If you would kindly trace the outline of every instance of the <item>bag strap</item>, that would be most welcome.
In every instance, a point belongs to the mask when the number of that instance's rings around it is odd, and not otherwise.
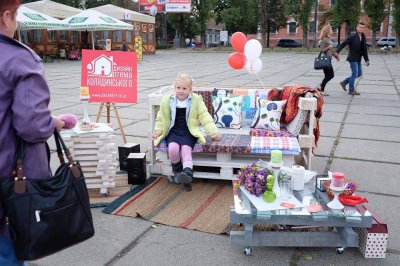
[[[17,145],[19,146],[17,150],[16,157],[15,171],[13,175],[14,179],[14,189],[17,194],[23,194],[26,190],[26,176],[24,176],[23,156],[25,141],[18,137],[17,141]],[[70,152],[57,129],[54,129],[53,135],[55,139],[58,157],[61,165],[65,165],[65,162],[63,152],[64,151],[66,157],[68,158],[69,168],[76,179],[82,176],[81,170],[78,166],[77,162],[74,161]]]

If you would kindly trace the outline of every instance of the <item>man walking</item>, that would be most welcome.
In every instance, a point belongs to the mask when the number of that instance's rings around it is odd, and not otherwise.
[[[356,33],[350,36],[343,42],[338,46],[336,52],[339,53],[345,46],[349,45],[349,51],[347,59],[349,62],[351,70],[351,76],[339,83],[345,92],[346,90],[347,92],[346,85],[349,84],[349,95],[360,95],[360,93],[355,90],[355,82],[356,78],[359,78],[362,74],[361,57],[364,57],[365,62],[368,67],[369,63],[368,54],[367,48],[368,49],[364,32],[365,28],[365,23],[359,22],[356,28]]]

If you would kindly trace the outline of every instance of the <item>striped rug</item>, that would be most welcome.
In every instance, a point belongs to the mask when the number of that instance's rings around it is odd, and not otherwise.
[[[197,180],[193,184],[193,190],[190,192],[186,192],[181,185],[173,185],[164,177],[150,177],[144,185],[138,186],[120,197],[103,210],[104,213],[116,215],[135,217],[139,216],[149,221],[166,225],[217,234],[226,233],[230,229],[229,216],[230,207],[233,203],[232,188],[229,182],[223,181],[209,181]]]
[[[100,188],[94,189],[88,189],[89,199],[91,208],[101,207],[105,207],[107,206],[112,202],[129,191],[130,191],[131,185],[129,185],[127,179],[127,175],[125,172],[119,171],[116,175],[114,179],[115,183],[115,187],[107,189],[108,195],[104,195],[100,193]]]

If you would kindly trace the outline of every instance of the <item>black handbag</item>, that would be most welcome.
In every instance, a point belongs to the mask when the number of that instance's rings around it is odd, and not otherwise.
[[[16,170],[11,177],[1,177],[0,182],[0,196],[5,210],[6,222],[9,226],[10,237],[13,243],[17,258],[21,260],[33,260],[46,256],[83,241],[93,236],[94,232],[93,222],[90,207],[89,198],[85,181],[79,162],[73,160],[70,153],[57,130],[54,130],[54,136],[61,165],[53,176],[40,180],[27,179],[24,175],[22,159],[23,143],[17,152]],[[68,162],[64,161],[63,149]]]
[[[314,59],[314,69],[317,70],[323,69],[326,68],[332,67],[331,62],[331,58],[326,54],[322,52],[320,52],[318,56]]]

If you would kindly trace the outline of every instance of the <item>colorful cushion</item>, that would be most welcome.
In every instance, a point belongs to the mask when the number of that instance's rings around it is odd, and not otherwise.
[[[251,128],[259,128],[276,130],[280,130],[280,120],[283,109],[285,104],[286,104],[286,100],[280,101],[271,101],[264,99],[258,97],[256,104],[257,110],[252,123]]]
[[[298,112],[294,118],[291,122],[287,124],[287,130],[292,134],[295,136],[298,136],[303,125],[307,117],[308,113],[308,111],[304,110],[298,110]]]
[[[220,97],[212,96],[213,109],[214,109],[213,115],[214,121],[217,127],[226,128],[241,128],[241,109],[243,98],[242,96],[230,97]]]

